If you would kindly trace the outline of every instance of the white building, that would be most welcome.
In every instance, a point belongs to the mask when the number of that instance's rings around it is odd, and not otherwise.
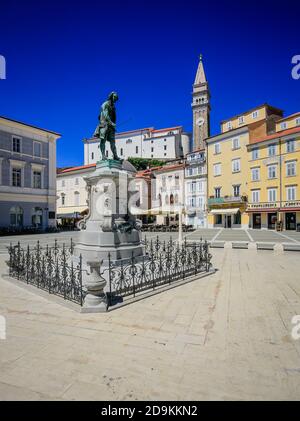
[[[185,173],[184,172],[185,163],[178,163],[174,164],[170,164],[153,171],[155,179],[154,182],[154,187],[152,190],[152,209],[160,209],[160,215],[157,214],[156,223],[160,225],[171,225],[178,222],[180,209],[184,210],[185,199],[184,192],[185,181],[184,180]]]
[[[56,226],[56,142],[61,136],[60,134],[24,123],[0,116],[0,228],[14,227],[20,229],[27,227],[34,227],[42,230]]]
[[[135,130],[116,134],[116,144],[118,156],[122,159],[134,158],[159,159],[169,160],[184,157],[190,150],[190,135],[184,132],[182,126],[175,127],[157,130],[150,128]],[[100,159],[99,139],[95,138],[84,139],[84,164],[87,165],[97,163]],[[111,159],[112,156],[108,142],[106,148],[106,156]]]
[[[87,200],[88,198],[88,194],[86,188],[86,183],[83,177],[91,172],[95,170],[95,164],[91,164],[91,165],[69,168],[59,171],[57,175],[57,217],[59,222],[65,225],[71,225],[81,218],[81,214],[87,212],[88,208]]]
[[[185,171],[185,195],[186,217],[186,225],[192,225],[196,228],[202,228],[207,227],[207,169],[205,148],[196,152],[191,153],[187,155]]]

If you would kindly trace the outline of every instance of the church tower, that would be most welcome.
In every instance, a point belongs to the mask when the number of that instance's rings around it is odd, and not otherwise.
[[[192,104],[193,116],[193,150],[196,150],[204,148],[204,140],[210,136],[210,95],[208,83],[206,79],[205,71],[203,66],[202,55],[200,55],[200,59],[195,80],[193,87],[193,100]]]

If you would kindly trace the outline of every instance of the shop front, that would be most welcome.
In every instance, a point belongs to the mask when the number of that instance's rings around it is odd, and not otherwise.
[[[295,231],[300,228],[300,201],[298,202],[283,202],[281,207],[279,202],[275,203],[271,203],[249,204],[247,210],[248,215],[249,213],[250,228],[257,229],[263,229],[274,230],[278,229],[278,226],[282,226],[282,229],[289,231]]]
[[[248,228],[249,224],[249,215],[245,212],[246,208],[246,201],[244,197],[227,197],[221,198],[209,198],[208,201],[209,210],[208,217],[208,228],[225,228],[229,229],[234,228]]]
[[[288,231],[295,231],[300,229],[300,201],[294,201],[290,202],[283,202],[282,206],[280,210],[281,214],[281,218],[283,223],[284,229]]]
[[[210,217],[213,218],[213,226],[216,227],[221,227],[230,229],[231,228],[241,228],[242,220],[242,216],[239,208],[230,208],[226,209],[212,209],[210,212]]]
[[[280,219],[279,218],[279,213],[278,211],[262,209],[261,212],[248,210],[250,225],[249,223],[250,228],[255,229],[262,229],[275,230],[277,225],[277,223]]]

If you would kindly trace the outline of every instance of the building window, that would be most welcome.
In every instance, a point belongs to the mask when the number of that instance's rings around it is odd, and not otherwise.
[[[41,172],[37,171],[34,171],[33,174],[33,188],[37,189],[41,189],[42,187],[42,176]]]
[[[163,206],[162,205],[162,198],[160,193],[158,197],[159,203],[159,207]]]
[[[269,188],[268,191],[268,201],[271,202],[276,202],[277,198],[277,189],[273,188]]]
[[[121,148],[120,151],[120,155],[123,156],[123,148]]]
[[[152,146],[151,148],[151,152],[153,153],[154,152],[154,148]]]
[[[178,187],[179,186],[180,178],[179,180],[179,175],[175,175],[175,186]]]
[[[252,160],[256,160],[259,159],[259,150],[258,148],[254,148],[252,151]]]
[[[234,216],[233,219],[233,224],[236,225],[241,225],[241,214],[239,210]]]
[[[22,170],[19,168],[13,168],[12,171],[12,186],[17,187],[21,187],[22,185]]]
[[[245,120],[244,116],[240,116],[238,120],[239,124],[240,125],[244,124]]]
[[[219,162],[218,164],[214,164],[214,176],[220,176],[221,174],[221,165]]]
[[[276,144],[271,144],[273,145],[269,145],[268,149],[268,153],[269,157],[277,156],[276,155]]]
[[[198,181],[198,191],[199,193],[203,193],[204,191],[204,184],[201,180],[199,183]]]
[[[292,201],[296,200],[296,186],[290,186],[286,188],[286,197],[287,201]]]
[[[280,129],[282,130],[285,130],[287,127],[287,123],[283,122],[285,123],[281,123],[280,125]]]
[[[232,122],[230,121],[226,123],[228,124],[226,126],[228,130],[231,130],[232,128]]]
[[[296,161],[290,161],[292,162],[287,162],[286,165],[286,175],[289,176],[295,176],[296,174]]]
[[[296,121],[296,126],[299,126],[300,124],[300,118],[297,118]]]
[[[259,111],[257,110],[252,113],[252,118],[254,119],[258,118],[259,114]]]
[[[42,208],[36,207],[32,209],[32,226],[36,227],[37,228],[41,228],[43,225],[43,212]]]
[[[287,140],[286,147],[286,151],[287,153],[291,153],[295,151],[295,140],[289,140],[288,142]]]
[[[34,142],[34,147],[33,145],[34,152],[34,156],[37,157],[41,157],[41,143],[37,142]]]
[[[10,209],[10,225],[19,227],[23,226],[23,210],[22,208],[18,206],[15,206]]]
[[[221,189],[222,188],[218,187],[216,188],[215,189],[215,198],[220,198],[221,196]]]
[[[13,152],[20,153],[21,153],[21,138],[15,137],[13,137],[12,140],[12,148]]]
[[[240,195],[240,185],[234,185],[233,188],[233,193],[234,197],[239,197]]]
[[[65,194],[61,194],[61,202],[62,206],[65,206]]]
[[[222,225],[222,216],[221,214],[217,214],[215,217],[215,224],[218,225]]]
[[[132,139],[127,139],[126,142],[126,144],[128,144],[132,143]]]
[[[106,150],[105,154],[108,159],[108,150]]]
[[[65,180],[62,180],[61,186],[64,187],[65,187]]]
[[[91,155],[91,159],[94,160],[94,152],[92,152]]]
[[[167,145],[164,145],[164,149],[166,152],[167,149]]]
[[[252,193],[252,202],[254,203],[258,203],[260,200],[260,190],[253,190]]]
[[[277,177],[276,176],[277,169],[276,165],[271,165],[269,166],[268,167],[268,177],[269,179],[273,179]]]
[[[75,192],[74,195],[74,204],[75,206],[79,206],[80,204],[80,194],[79,192]]]
[[[240,147],[240,143],[239,138],[234,138],[232,141],[232,148],[233,150],[241,148]]]
[[[166,186],[166,176],[163,176],[162,179],[162,185],[164,189]]]
[[[252,168],[251,171],[252,177],[252,181],[259,181],[260,177],[260,168]]]
[[[240,159],[236,159],[232,160],[232,171],[233,173],[240,172],[241,168],[240,167]]]
[[[136,154],[140,153],[139,152],[139,149],[137,145],[136,147]]]
[[[79,178],[76,178],[75,181],[75,185],[77,185],[78,187],[79,183]]]
[[[200,210],[204,210],[204,201],[203,197],[199,197],[199,206]]]
[[[291,200],[296,200],[296,193],[297,187],[295,186],[290,186],[286,188],[286,200],[290,201]]]
[[[217,154],[221,153],[221,147],[220,143],[216,143],[214,146],[215,152],[215,154]]]

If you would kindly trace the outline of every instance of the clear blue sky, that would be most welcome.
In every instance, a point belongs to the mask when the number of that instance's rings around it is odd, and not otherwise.
[[[192,128],[191,93],[200,52],[203,56],[212,96],[212,132],[217,134],[221,120],[265,102],[284,109],[286,113],[300,112],[300,82],[291,78],[291,57],[300,53],[299,15],[300,10],[299,2],[289,0],[281,1],[253,0],[249,2],[244,1],[158,0],[71,1],[63,0],[26,1],[8,0],[1,3],[0,54],[5,56],[7,61],[7,80],[0,80],[0,114],[62,133],[63,137],[58,142],[58,165],[63,166],[81,164],[83,160],[83,138],[91,135],[97,123],[98,110],[101,102],[111,90],[118,90],[120,97],[118,111],[119,131],[152,126],[159,128],[182,124],[188,131]]]

